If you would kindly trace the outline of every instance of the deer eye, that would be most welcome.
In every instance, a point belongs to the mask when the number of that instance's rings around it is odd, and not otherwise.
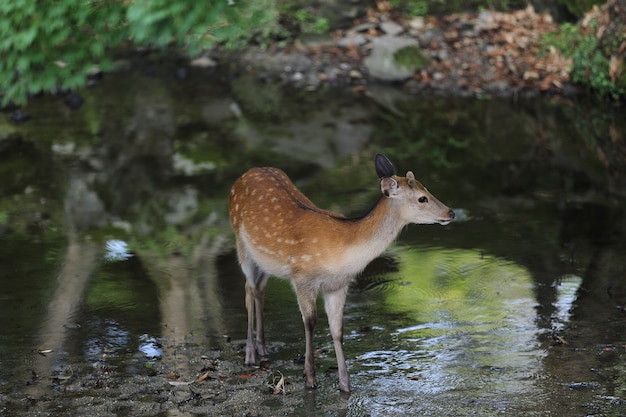
[[[424,196],[421,197],[417,200],[421,203],[425,203],[428,202],[428,198]]]

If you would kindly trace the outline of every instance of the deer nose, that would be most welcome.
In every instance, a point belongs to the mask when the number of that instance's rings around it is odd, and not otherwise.
[[[448,213],[448,216],[451,218],[449,219],[454,219],[455,217],[455,213],[451,208]]]

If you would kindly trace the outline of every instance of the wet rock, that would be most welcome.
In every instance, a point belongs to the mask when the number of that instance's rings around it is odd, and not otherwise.
[[[28,121],[32,117],[28,114],[18,110],[13,113],[11,117],[11,120],[18,123],[23,123]]]
[[[216,61],[207,56],[204,56],[191,60],[190,64],[192,67],[203,68],[207,68],[214,67],[217,65]]]
[[[84,101],[83,99],[78,93],[74,92],[69,92],[64,96],[63,100],[64,104],[69,108],[73,110],[75,110],[79,109],[82,105]]]
[[[372,48],[370,56],[365,59],[364,63],[371,76],[386,81],[402,81],[412,76],[414,72],[420,65],[404,62],[400,65],[396,59],[396,54],[402,50],[409,47],[419,51],[417,41],[411,38],[399,37],[394,37],[386,35],[375,38],[372,42]]]

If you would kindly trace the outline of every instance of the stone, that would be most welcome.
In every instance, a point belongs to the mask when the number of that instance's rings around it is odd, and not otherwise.
[[[419,49],[417,41],[411,38],[384,35],[374,39],[371,43],[371,54],[364,60],[364,64],[371,76],[386,81],[401,81],[410,77],[414,74],[415,70],[423,66],[423,63],[408,64],[405,62],[401,65],[397,63],[395,57],[397,52],[408,47],[415,48],[419,53]]]
[[[404,27],[397,23],[393,21],[385,21],[380,24],[380,27],[382,31],[386,34],[390,36],[396,36],[404,32]]]
[[[207,56],[202,56],[191,60],[190,65],[194,67],[202,68],[206,68],[215,67],[217,64],[214,60]]]
[[[344,37],[338,41],[338,46],[343,48],[358,47],[366,43],[368,39],[364,35],[360,34],[355,34],[353,35],[348,35]]]

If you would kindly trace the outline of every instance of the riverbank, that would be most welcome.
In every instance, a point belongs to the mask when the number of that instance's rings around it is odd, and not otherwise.
[[[380,11],[371,13],[348,30],[338,30],[327,36],[303,36],[288,45],[265,48],[251,47],[239,52],[214,51],[213,58],[218,62],[227,62],[238,70],[253,71],[263,81],[289,83],[312,89],[325,85],[351,86],[358,90],[380,81],[393,83],[410,93],[430,92],[435,94],[459,96],[507,96],[548,94],[569,96],[578,90],[570,83],[571,60],[543,44],[544,35],[557,32],[559,28],[549,14],[537,12],[529,5],[526,9],[508,13],[485,11],[473,13],[458,13],[441,17],[428,17],[404,18]],[[378,54],[377,50],[401,49],[407,46],[415,47],[415,53],[401,65],[394,63],[389,54]]]

